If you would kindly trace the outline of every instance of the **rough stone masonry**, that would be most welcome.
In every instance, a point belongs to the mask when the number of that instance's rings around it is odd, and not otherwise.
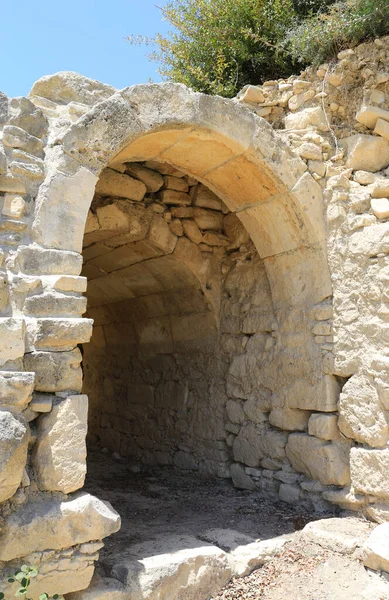
[[[389,298],[387,288],[389,274],[389,38],[383,38],[340,53],[338,61],[284,80],[246,87],[234,100],[205,96],[171,83],[133,86],[120,91],[74,73],[60,73],[39,79],[26,99],[0,96],[0,572],[23,563],[39,566],[38,588],[65,594],[88,588],[103,538],[120,528],[120,518],[111,506],[81,491],[86,471],[86,443],[89,395],[89,440],[138,463],[164,465],[232,480],[237,487],[323,510],[331,506],[360,512],[379,523],[389,520]]]

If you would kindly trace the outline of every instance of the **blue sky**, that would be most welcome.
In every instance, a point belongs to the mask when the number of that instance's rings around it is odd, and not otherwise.
[[[2,59],[0,69],[0,90],[10,96],[27,95],[33,83],[42,76],[64,70],[72,70],[120,88],[137,83],[145,83],[150,78],[154,81],[160,81],[156,63],[150,62],[145,55],[147,48],[131,46],[125,39],[129,34],[150,35],[168,30],[168,24],[162,20],[161,11],[156,7],[166,4],[165,0],[3,0],[1,8],[2,31],[0,38],[0,48]]]

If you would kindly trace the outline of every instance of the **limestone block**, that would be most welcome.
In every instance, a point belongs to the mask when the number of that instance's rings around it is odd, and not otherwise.
[[[387,122],[389,121],[389,111],[380,108],[376,106],[363,106],[358,112],[356,116],[356,120],[360,123],[371,129],[374,129],[377,123],[377,120],[380,119]]]
[[[320,146],[311,142],[303,142],[296,150],[297,154],[302,158],[309,160],[318,161],[322,161],[322,151]]]
[[[332,518],[313,521],[307,524],[301,532],[301,537],[304,542],[317,544],[326,549],[343,554],[350,554],[363,545],[369,536],[371,529],[371,524],[364,520],[353,517],[345,518]]]
[[[96,186],[96,193],[105,196],[124,198],[136,201],[141,201],[146,193],[147,190],[145,184],[133,178],[128,175],[119,173],[111,169],[106,168],[101,174]]]
[[[59,171],[49,174],[40,187],[36,201],[35,219],[32,226],[33,240],[49,248],[60,248],[81,252],[86,218],[92,200],[97,178],[89,169],[77,166],[76,172],[70,176]],[[55,271],[61,274],[79,274],[80,270],[75,273],[64,271]]]
[[[285,129],[293,129],[297,130],[306,129],[310,127],[317,127],[321,131],[328,131],[328,124],[323,110],[321,107],[305,108],[298,112],[286,115],[285,120]]]
[[[389,217],[389,200],[387,196],[383,198],[373,198],[371,201],[371,209],[374,215],[379,219],[385,219]],[[389,191],[388,194],[389,196]]]
[[[85,226],[85,234],[91,233],[98,230],[100,226],[99,227],[99,222],[96,215],[89,210],[88,212],[86,221]]]
[[[232,570],[234,576],[243,577],[272,559],[280,552],[287,542],[292,539],[292,535],[284,535],[264,540],[255,540],[251,537],[234,530],[224,529],[211,529],[201,533],[201,538],[220,547],[225,548],[228,553],[228,557]]]
[[[366,542],[363,548],[362,560],[365,566],[371,569],[378,570],[389,571],[389,546],[388,542],[389,536],[389,523],[382,523],[373,530]]]
[[[9,318],[0,318],[0,338],[1,342],[0,347],[0,366],[4,365],[7,361],[11,361],[20,358],[24,355],[25,347],[25,324],[23,319]]]
[[[210,231],[206,231],[203,236],[203,243],[209,245],[209,246],[220,247],[225,247],[229,246],[229,241],[227,237],[220,233]]]
[[[189,220],[183,220],[182,223],[183,230],[185,234],[189,239],[192,242],[197,244],[201,243],[203,237],[201,232],[196,222],[188,219]]]
[[[232,423],[236,423],[241,424],[245,419],[245,414],[242,407],[242,404],[236,401],[232,400],[228,400],[226,407],[227,415],[229,419]]]
[[[82,374],[80,364],[82,357],[80,350],[78,348],[70,352],[33,352],[25,355],[24,360],[24,365],[26,370],[36,372],[35,388],[37,391],[48,392],[55,392],[69,390],[80,392],[82,385]]]
[[[341,489],[328,489],[323,491],[322,495],[323,499],[328,501],[339,506],[344,510],[359,511],[366,505],[367,501],[367,497],[363,495],[355,493],[352,487],[348,486]]]
[[[100,540],[114,533],[120,529],[120,517],[108,502],[104,502],[86,493],[80,493],[68,499],[63,499],[54,497],[38,502],[32,502],[25,505],[11,515],[7,520],[6,526],[2,530],[0,536],[0,560],[7,561],[28,555],[33,552],[47,550],[58,550],[91,541]]]
[[[197,600],[211,596],[220,590],[229,580],[231,576],[231,570],[226,553],[217,547],[186,535],[178,536],[161,536],[152,541],[128,547],[119,559],[115,559],[112,569],[112,575],[124,584],[128,593],[128,598],[134,600],[147,596],[147,600],[157,600],[161,598],[172,600]]]
[[[9,408],[12,412],[18,412],[24,409],[30,400],[34,385],[35,375],[36,374],[29,372],[0,371],[0,406]]]
[[[186,178],[180,178],[169,175],[166,175],[164,179],[164,188],[167,189],[184,192],[188,192],[189,188]]]
[[[15,194],[22,194],[26,193],[26,189],[25,185],[21,179],[8,175],[0,175],[0,192],[7,192]]]
[[[179,207],[172,207],[171,209],[172,217],[182,219],[187,218],[193,218],[193,214],[194,208],[190,206],[181,206]]]
[[[95,574],[88,589],[67,595],[67,600],[128,600],[129,596],[123,585],[118,580],[106,577],[100,577]]]
[[[286,447],[286,455],[295,470],[303,473],[314,480],[318,480],[325,485],[347,485],[350,481],[349,455],[350,449],[349,444],[340,442],[329,443],[308,435],[301,433],[292,433],[289,437]]]
[[[340,439],[340,433],[338,427],[338,415],[329,415],[317,413],[311,415],[309,419],[308,426],[308,431],[309,435],[315,436],[324,440],[328,440],[328,441]]]
[[[34,84],[28,96],[39,96],[45,98],[59,104],[67,104],[71,102],[77,102],[91,106],[109,97],[117,91],[113,87],[71,71],[62,71],[55,74],[42,77]]]
[[[88,587],[91,581],[94,571],[94,566],[92,561],[88,561],[88,557],[76,552],[70,559],[66,557],[60,557],[47,563],[43,563],[41,567],[42,571],[38,575],[32,582],[28,589],[28,593],[34,598],[39,598],[41,593],[47,593],[51,599],[56,594],[65,594],[68,599],[68,592],[76,592],[84,589]],[[22,562],[29,562],[24,560]]]
[[[240,431],[233,444],[233,455],[235,460],[248,466],[255,467],[259,466],[261,458],[268,457],[282,460],[285,456],[285,448],[288,436],[287,432],[281,432],[271,428],[267,424],[257,425],[251,423],[247,423],[241,427]]]
[[[291,504],[297,504],[300,502],[301,490],[300,486],[296,484],[292,483],[281,483],[279,490],[279,496],[280,500],[286,503]]]
[[[367,171],[355,171],[353,175],[353,180],[362,185],[367,185],[371,184],[375,182],[379,176],[373,173],[371,173]]]
[[[340,386],[336,378],[330,375],[325,375],[313,382],[307,379],[298,379],[289,385],[286,390],[287,404],[288,408],[297,408],[303,410],[315,410],[323,412],[334,412],[337,408],[337,403],[339,398]]]
[[[164,185],[164,180],[160,173],[153,170],[147,168],[137,163],[127,163],[125,166],[126,173],[144,183],[148,192],[156,192]]]
[[[347,158],[346,167],[356,170],[362,170],[376,172],[386,167],[389,163],[389,142],[381,137],[360,134],[356,134],[342,140],[342,144],[344,144],[347,150]]]
[[[30,435],[28,427],[25,422],[21,417],[17,417],[7,411],[0,411],[0,502],[3,502],[12,497],[20,485],[27,459],[28,444]]]
[[[22,217],[24,213],[25,209],[25,202],[22,196],[14,194],[5,194],[2,211],[3,215],[14,219],[18,219]]]
[[[3,134],[2,141],[4,145],[13,148],[19,148],[31,154],[39,156],[43,156],[43,149],[44,145],[42,141],[38,138],[29,134],[25,130],[15,126],[7,125],[3,129]]]
[[[199,184],[196,191],[194,205],[197,207],[209,209],[213,210],[222,211],[223,207],[223,203],[218,197],[205,186],[203,184]]]
[[[376,177],[375,181],[367,188],[372,198],[389,198],[389,179],[382,177]]]
[[[307,171],[301,177],[293,188],[292,190],[296,195],[298,197],[304,211],[308,218],[309,226],[312,230],[309,235],[313,242],[326,239],[326,232],[324,220],[323,202],[322,195],[322,190],[320,186]]]
[[[389,504],[382,502],[376,502],[370,505],[365,508],[365,512],[367,517],[378,523],[384,523],[389,521]]]
[[[203,230],[208,230],[221,231],[223,227],[223,218],[224,220],[223,213],[201,208],[195,206],[194,211],[194,219],[199,228]]]
[[[67,276],[61,276],[54,279],[53,288],[59,291],[70,292],[77,292],[81,293],[86,292],[87,288],[87,277]]]
[[[229,238],[230,246],[231,249],[235,249],[240,247],[240,246],[248,243],[250,238],[248,233],[239,219],[235,213],[230,213],[224,217],[223,227],[225,235]]]
[[[9,106],[9,120],[10,124],[21,128],[25,130],[30,134],[41,139],[47,133],[48,123],[46,118],[40,109],[35,106],[28,98],[20,97],[10,99]]]
[[[354,439],[359,442],[368,444],[374,447],[381,447],[385,445],[389,439],[389,426],[387,421],[385,412],[381,406],[377,391],[368,378],[364,375],[360,374],[356,374],[347,381],[340,395],[339,406],[339,427],[342,433],[347,437]]]
[[[268,419],[267,414],[271,408],[271,398],[249,398],[243,405],[244,412],[248,419],[254,423],[262,423]]]
[[[56,396],[45,394],[33,394],[33,397],[28,407],[33,411],[39,413],[47,413],[52,410],[53,402],[54,400],[58,400]]]
[[[296,409],[280,408],[273,408],[269,415],[269,421],[271,425],[287,431],[303,431],[307,429],[310,412]]]
[[[79,253],[58,250],[48,249],[26,246],[19,246],[17,253],[17,258],[21,271],[27,274],[40,275],[53,275],[57,274],[76,275],[80,274],[82,266],[82,257]]]
[[[242,90],[238,93],[237,97],[240,102],[257,103],[262,103],[266,100],[260,87],[252,85],[247,85],[242,88]]]
[[[48,293],[38,294],[27,298],[24,304],[24,314],[36,317],[45,317],[48,315],[62,317],[79,316],[86,312],[87,298],[83,296],[79,296],[68,294],[63,294],[56,292],[46,292]]]
[[[170,228],[173,234],[179,237],[181,237],[182,236],[184,232],[183,227],[181,220],[177,219],[173,219],[173,220],[169,225]]]
[[[177,238],[171,231],[165,220],[159,215],[155,214],[151,223],[147,239],[148,243],[156,250],[164,254],[171,254],[176,246]]]
[[[44,319],[27,320],[27,330],[30,346],[37,350],[54,351],[58,350],[62,351],[71,350],[81,343],[88,343],[92,334],[93,319],[59,318],[42,318]]]
[[[231,466],[231,476],[233,484],[237,489],[241,489],[254,490],[256,486],[254,482],[250,476],[246,473],[244,468],[241,464],[237,463],[233,463]]]
[[[379,135],[383,138],[389,141],[389,122],[380,118],[377,121],[374,129],[374,133]]]
[[[54,405],[50,413],[40,416],[37,421],[37,440],[33,452],[33,464],[38,486],[42,491],[59,491],[67,494],[75,491],[83,486],[86,473],[86,442],[88,405],[87,396],[83,395],[73,395]]]
[[[380,498],[389,499],[389,480],[387,475],[389,471],[389,449],[384,449],[351,448],[350,459],[351,480],[355,490],[359,492],[376,496]]]
[[[191,197],[186,193],[173,190],[165,190],[161,192],[161,200],[163,204],[179,206],[187,206],[191,204]]]

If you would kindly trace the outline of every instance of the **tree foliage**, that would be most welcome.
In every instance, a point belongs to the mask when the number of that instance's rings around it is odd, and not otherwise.
[[[259,84],[265,80],[288,76],[296,72],[303,66],[331,57],[336,50],[372,35],[387,33],[389,26],[387,0],[345,0],[334,4],[334,0],[169,0],[167,4],[160,8],[164,19],[173,27],[168,35],[157,34],[153,39],[130,35],[129,41],[134,44],[152,44],[157,48],[148,56],[159,63],[159,72],[165,79],[185,84],[193,89],[207,93],[231,97],[247,83]]]

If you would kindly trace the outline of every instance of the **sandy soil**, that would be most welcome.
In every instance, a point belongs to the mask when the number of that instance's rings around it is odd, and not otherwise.
[[[97,451],[90,451],[88,461],[88,474],[85,488],[89,492],[109,501],[122,517],[121,531],[106,540],[105,548],[101,552],[102,561],[117,556],[130,545],[151,539],[160,534],[187,534],[199,537],[209,528],[233,529],[256,538],[267,539],[286,533],[297,532],[294,539],[277,558],[248,576],[234,579],[222,592],[208,600],[389,600],[389,584],[384,577],[367,571],[356,556],[348,557],[329,550],[323,550],[319,545],[302,543],[299,532],[308,521],[324,517],[293,508],[283,503],[260,498],[249,492],[234,489],[229,481],[215,480],[177,472],[170,468],[158,469],[143,469],[136,473],[129,464],[115,461],[107,454]]]

